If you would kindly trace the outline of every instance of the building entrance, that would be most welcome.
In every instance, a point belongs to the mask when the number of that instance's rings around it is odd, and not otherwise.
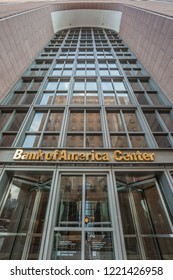
[[[46,176],[25,176],[13,176],[8,186],[8,181],[7,183],[7,188],[5,189],[3,198],[1,202],[0,213],[0,259],[38,259],[39,255],[43,229],[45,220],[45,215],[48,201],[51,182],[50,178]],[[4,183],[4,188],[6,185]]]
[[[173,227],[160,189],[159,184],[155,178],[145,179],[141,177],[136,177],[126,176],[126,180],[117,180],[117,186],[120,205],[122,220],[127,256],[128,259],[172,259],[173,255],[173,242],[171,236]]]
[[[54,234],[54,244],[52,254],[52,259],[114,259],[114,254],[112,232],[112,225],[110,211],[108,187],[106,175],[88,175],[85,174],[81,175],[61,175],[58,204],[58,208],[55,225]]]
[[[173,259],[173,218],[171,213],[172,205],[172,178],[171,173],[164,171],[135,171],[120,170],[91,168],[87,170],[75,169],[44,170],[44,176],[41,170],[30,170],[8,170],[1,174],[0,187],[0,194],[2,198],[0,202],[0,259],[39,259],[74,260],[101,260],[136,259]]]

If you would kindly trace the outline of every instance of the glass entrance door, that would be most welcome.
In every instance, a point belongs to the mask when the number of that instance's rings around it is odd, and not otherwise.
[[[58,203],[58,208],[54,231],[54,240],[51,259],[75,259],[86,259],[90,260],[95,259],[114,259],[114,254],[112,232],[112,225],[109,206],[109,196],[107,180],[107,175],[91,175],[84,174],[80,175],[61,175],[60,188]]]
[[[28,176],[27,180],[26,172],[23,177],[19,176],[13,177],[9,186],[6,190],[2,199],[0,207],[0,259],[38,259],[42,236],[48,200],[49,196],[49,192],[51,183],[50,176]]]
[[[139,177],[138,178],[131,176],[117,176],[117,185],[120,207],[124,236],[126,251],[128,259],[173,259],[173,227],[158,183],[156,178],[146,179]]]

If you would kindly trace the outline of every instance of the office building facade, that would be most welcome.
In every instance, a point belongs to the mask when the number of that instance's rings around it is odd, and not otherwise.
[[[77,27],[59,30],[34,60],[3,100],[1,104],[0,129],[1,133],[1,144],[0,158],[1,162],[0,187],[0,259],[30,259],[83,260],[154,259],[173,259],[173,164],[172,160],[173,150],[173,125],[172,104],[131,50],[114,30],[97,27]]]

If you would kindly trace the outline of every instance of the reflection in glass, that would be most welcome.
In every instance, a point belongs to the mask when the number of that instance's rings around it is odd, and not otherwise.
[[[159,233],[157,234],[171,233],[171,231],[169,223],[162,203],[157,189],[154,181],[150,182],[138,187],[133,190],[133,195],[137,212],[138,218],[139,224],[140,222],[141,233],[145,234],[150,233]],[[148,216],[145,214],[148,213]]]
[[[51,112],[49,116],[48,122],[45,130],[48,131],[59,131],[61,128],[62,121],[63,115],[63,113],[61,112]]]
[[[154,90],[154,89],[150,83],[150,81],[146,82],[142,82],[141,81],[142,85],[146,91],[149,91]]]
[[[40,106],[41,105],[51,104],[52,102],[53,97],[53,93],[47,93],[43,94],[43,96],[40,102]]]
[[[132,217],[131,209],[129,201],[129,195],[128,190],[121,182],[117,182],[118,193],[120,205],[121,217],[123,229],[124,234],[131,234],[129,235],[135,234],[135,228],[133,220],[133,215]]]
[[[68,131],[83,131],[84,129],[84,113],[82,112],[71,112],[70,116],[69,125]]]
[[[56,93],[55,99],[53,103],[53,104],[62,105],[66,104],[67,94],[66,93],[62,94],[64,93],[60,94],[61,93],[57,94]]]
[[[160,112],[160,115],[166,126],[169,131],[173,131],[173,119],[172,115],[167,112]]]
[[[119,131],[124,131],[124,127],[122,121],[120,113],[116,112],[118,113],[114,112],[116,113],[112,112],[107,112],[107,119],[108,123],[109,131],[113,132],[116,131],[114,132]]]
[[[24,233],[24,236],[20,236],[15,234],[5,235],[1,235],[2,234],[4,229],[3,228],[0,235],[0,260],[10,260],[8,259],[14,260],[18,260],[22,258],[23,248],[23,244],[25,244],[26,237]],[[12,248],[12,247],[14,243],[14,248]]]
[[[24,98],[21,102],[21,104],[28,104],[26,105],[31,104],[35,97],[35,94],[33,93],[26,93],[26,94]]]
[[[81,250],[84,251],[84,259],[114,259],[113,240],[112,232],[108,230],[111,226],[110,212],[109,209],[108,197],[107,176],[89,175],[77,175],[73,176],[69,175],[62,175],[61,177],[60,186],[59,203],[56,219],[54,237],[54,241],[52,253],[52,259],[81,259]],[[88,229],[100,227],[100,230],[92,231]],[[61,230],[57,231],[56,227],[61,227]],[[83,236],[83,242],[81,246],[81,236]],[[103,228],[107,231],[102,231],[101,228]],[[88,222],[85,221],[87,217]]]
[[[86,147],[92,147],[90,148],[99,147],[103,147],[103,136],[101,135],[96,135],[92,134],[92,135],[87,134],[86,137]]]
[[[85,233],[85,259],[88,260],[113,260],[114,258],[113,245],[113,241],[112,232],[99,232],[95,231],[91,232],[92,231],[88,231],[86,232]]]
[[[54,233],[54,241],[53,246],[51,259],[58,260],[80,260],[81,258],[81,232],[69,231],[60,231]]]
[[[98,94],[96,93],[86,93],[86,104],[98,104],[99,100],[98,99]]]
[[[33,83],[32,83],[29,89],[29,91],[38,91],[39,88],[41,83],[35,82]]]
[[[48,91],[52,90],[53,91],[57,89],[58,82],[48,82],[46,89]]]
[[[109,76],[109,71],[106,69],[100,69],[100,75],[103,76]]]
[[[43,126],[45,122],[46,116],[48,114],[44,113],[35,113],[35,115],[32,122],[30,127],[29,130],[30,131],[34,132],[38,131],[41,131],[43,128]]]
[[[95,81],[91,82],[92,81],[87,81],[86,86],[86,91],[97,91],[97,83]]]
[[[142,237],[144,238],[142,238],[146,254],[146,258],[148,259],[155,260],[155,259],[172,260],[173,258],[173,250],[172,252],[173,244],[173,238],[166,237],[156,238]]]
[[[53,76],[57,76],[61,75],[62,71],[62,69],[57,69],[53,71],[51,75]]]
[[[71,135],[67,134],[66,146],[69,147],[83,147],[84,143],[83,145],[83,135],[75,135],[77,134]]]
[[[147,92],[147,93],[151,100],[154,105],[158,105],[163,104],[163,102],[158,95],[157,92]]]
[[[141,130],[138,119],[137,118],[136,114],[131,112],[127,113],[124,112],[124,117],[127,129],[129,130],[127,131],[139,131]]]
[[[116,101],[114,93],[111,94],[111,93],[107,94],[104,94],[104,105],[112,105],[117,104],[117,101]]]
[[[167,135],[154,135],[154,137],[157,143],[158,147],[163,148],[167,148],[171,147],[171,145],[168,139]]]
[[[84,91],[85,89],[85,85],[84,81],[76,81],[74,87],[74,91]]]
[[[123,105],[121,104],[127,105],[131,104],[131,102],[127,93],[117,93],[117,97],[119,101],[120,104]]]
[[[100,113],[87,111],[86,116],[86,131],[101,131],[101,124],[100,117]]]
[[[14,117],[13,116],[13,120],[11,124],[9,125],[8,130],[11,131],[18,131],[25,117],[26,113],[16,113]]]
[[[141,135],[131,135],[129,136],[130,138],[132,147],[137,148],[146,148],[148,146],[145,139],[145,136]]]
[[[86,176],[85,193],[85,216],[87,216],[89,220],[89,222],[86,226],[93,227],[110,227],[111,225],[109,210],[108,203],[107,182],[106,176],[99,177],[97,176]]]
[[[0,144],[2,147],[8,147],[12,146],[13,143],[16,136],[16,134],[9,134],[3,133]]]
[[[163,201],[160,196],[158,189],[157,183],[154,179],[142,181],[142,177],[124,176],[125,175],[117,176],[117,187],[119,199],[123,230],[125,239],[126,250],[128,259],[171,259],[173,256],[173,251],[171,246],[173,238],[168,238],[172,232],[170,221]],[[139,243],[139,239],[141,240]]]
[[[85,76],[85,69],[77,69],[76,71],[76,75],[79,76]]]
[[[61,80],[58,86],[58,91],[67,91],[69,88],[69,83],[70,85],[69,81],[63,80]]]
[[[163,129],[160,124],[154,112],[153,114],[152,112],[150,113],[144,113],[146,118],[151,130],[155,132],[155,131],[162,132],[163,130]]]
[[[105,61],[105,63],[103,62],[99,62],[99,65],[98,65],[100,69],[103,68],[107,68],[107,65]]]
[[[75,104],[84,104],[84,93],[75,94],[74,92],[72,99],[72,102],[70,103]]]
[[[117,66],[116,62],[108,61],[108,66],[111,68],[117,68]]]
[[[4,202],[0,210],[0,226],[1,230],[0,235],[0,259],[38,259],[39,252],[44,224],[45,214],[49,196],[50,182],[47,181],[48,177],[45,178],[47,182],[43,183],[39,182],[39,176],[36,178],[30,178],[34,181],[28,181],[21,177],[16,179],[13,179],[5,198]],[[5,236],[2,235],[5,233]]]
[[[132,74],[136,76],[140,76],[145,75],[145,73],[142,69],[138,68],[133,68]]]
[[[0,130],[4,129],[4,127],[12,113],[13,112],[10,113],[4,112],[0,114]]]
[[[117,76],[121,75],[120,74],[118,70],[110,70],[110,75]]]
[[[88,77],[89,76],[93,76],[96,75],[95,69],[87,69],[86,73]]]
[[[139,104],[144,105],[148,105],[149,103],[146,97],[143,92],[136,92],[135,95],[139,103]]]
[[[22,92],[27,90],[29,88],[30,82],[22,82],[16,90],[18,91],[22,91]]]
[[[49,198],[49,194],[51,183],[51,182],[46,176],[46,179],[44,183],[43,184],[44,186],[42,191],[41,189],[41,196],[40,198],[38,210],[37,209],[36,221],[34,225],[33,230],[32,238],[28,255],[28,259],[38,259],[41,242],[42,234],[43,231],[45,218],[48,200]]]
[[[23,96],[23,94],[19,93],[14,93],[11,99],[8,103],[9,104],[20,104],[20,101]]]
[[[41,135],[27,135],[25,138],[25,139],[22,146],[23,147],[29,148],[30,147],[37,147],[39,142],[40,136]]]
[[[106,83],[106,81],[102,81],[102,87],[103,91],[112,91],[113,90],[113,86],[112,83],[107,81]]]
[[[127,136],[125,135],[110,135],[111,147],[120,148],[125,148],[129,147],[128,141],[127,140]]]
[[[136,92],[141,91],[142,91],[142,89],[140,84],[137,80],[136,82],[130,82],[132,88],[134,92],[138,91]]]
[[[44,147],[56,147],[58,146],[58,142],[59,136],[55,134],[44,134],[42,139],[41,146]]]
[[[124,68],[124,71],[127,76],[132,76],[133,74],[132,70],[130,69],[132,68],[126,68],[128,69]]]
[[[67,69],[63,71],[63,75],[66,76],[71,76],[72,74],[72,69]]]
[[[140,253],[138,243],[136,239],[137,238],[131,237],[125,237],[125,245],[126,249],[127,259],[132,260],[136,260],[141,259],[140,257]]]
[[[115,81],[114,84],[115,90],[118,91],[125,91],[126,90],[123,82],[121,82]]]
[[[57,217],[56,226],[68,227],[71,226],[77,227],[81,226],[81,222],[82,208],[82,176],[62,176],[61,178],[60,193],[59,208]]]

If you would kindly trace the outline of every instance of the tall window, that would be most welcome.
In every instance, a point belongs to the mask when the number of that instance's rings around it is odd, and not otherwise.
[[[28,131],[26,131],[25,137],[23,143],[23,147],[27,148],[30,147],[57,147],[58,145],[59,136],[61,128],[63,116],[63,111],[49,110],[51,111],[36,112],[30,125],[28,129]]]
[[[140,123],[138,119],[135,111],[125,110],[121,110],[123,111],[107,111],[107,115],[108,127],[109,128],[111,145],[112,147],[123,148],[133,147],[136,148],[144,148],[148,146],[146,139],[145,134],[142,132]]]
[[[86,110],[82,111],[78,110],[80,111],[72,111],[70,112],[69,121],[66,144],[67,147],[88,147],[92,148],[97,147],[103,147],[103,137],[102,132],[101,119],[100,112],[97,110]]]

